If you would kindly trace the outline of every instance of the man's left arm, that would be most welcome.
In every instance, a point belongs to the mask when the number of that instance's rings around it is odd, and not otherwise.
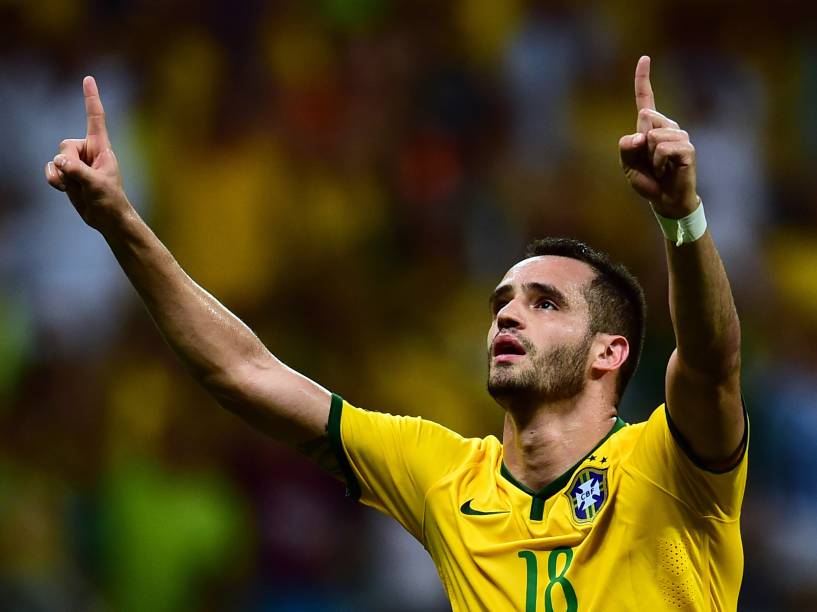
[[[703,226],[700,220],[687,228],[687,237],[678,244],[674,239],[666,241],[670,310],[677,346],[668,363],[666,379],[667,410],[673,426],[693,455],[704,467],[714,470],[728,469],[736,463],[743,451],[745,422],[740,391],[740,327],[729,283],[721,260],[709,231],[696,235]],[[636,133],[622,138],[619,143],[622,166],[630,185],[651,203],[654,210],[672,230],[673,221],[702,215],[702,203],[696,192],[695,152],[688,135],[675,122],[656,111],[649,77],[650,59],[642,56],[636,69],[635,89],[638,120]]]

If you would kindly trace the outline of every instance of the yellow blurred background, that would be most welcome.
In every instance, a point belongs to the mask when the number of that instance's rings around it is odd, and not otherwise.
[[[567,235],[584,240],[627,264],[645,284],[649,306],[648,337],[642,364],[621,406],[624,419],[638,421],[662,401],[663,371],[673,343],[667,310],[662,238],[648,207],[627,188],[617,164],[617,140],[636,126],[631,77],[639,54],[651,54],[657,107],[688,130],[698,152],[699,189],[735,291],[744,329],[744,392],[751,419],[750,476],[743,521],[746,568],[740,610],[817,610],[817,367],[817,11],[806,2],[649,3],[500,0],[285,0],[275,1],[1,0],[0,5],[0,530],[0,609],[5,611],[448,610],[430,559],[400,528],[343,498],[343,487],[223,411],[192,382],[168,350],[98,234],[83,225],[65,197],[47,187],[41,170],[63,139],[84,134],[81,78],[96,75],[129,196],[190,275],[246,321],[282,360],[361,407],[429,417],[466,435],[498,433],[502,416],[484,390],[488,294],[533,237]]]

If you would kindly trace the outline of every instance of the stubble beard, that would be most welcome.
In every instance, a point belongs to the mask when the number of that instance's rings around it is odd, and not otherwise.
[[[586,384],[585,373],[586,360],[592,343],[592,336],[588,334],[574,345],[560,345],[540,354],[525,338],[518,338],[526,350],[527,364],[510,363],[494,365],[490,350],[488,356],[488,373],[487,389],[490,395],[501,405],[533,405],[570,399],[582,392]]]

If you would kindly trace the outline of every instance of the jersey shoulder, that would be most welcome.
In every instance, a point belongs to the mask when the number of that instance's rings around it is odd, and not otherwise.
[[[701,466],[686,448],[683,440],[674,429],[665,405],[661,404],[655,409],[647,420],[624,427],[610,440],[611,448],[616,448],[619,466],[638,480],[673,497],[676,501],[688,506],[698,515],[723,520],[736,520],[739,515],[745,488],[747,469],[746,449],[749,440],[744,440],[743,454],[730,470],[714,471]]]

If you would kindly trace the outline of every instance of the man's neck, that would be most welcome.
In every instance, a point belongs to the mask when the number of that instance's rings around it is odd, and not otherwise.
[[[616,421],[616,408],[594,398],[582,396],[568,400],[546,404],[522,411],[506,408],[503,436],[504,464],[517,480],[534,490],[538,490],[552,482],[567,471],[592,450],[610,431]]]

